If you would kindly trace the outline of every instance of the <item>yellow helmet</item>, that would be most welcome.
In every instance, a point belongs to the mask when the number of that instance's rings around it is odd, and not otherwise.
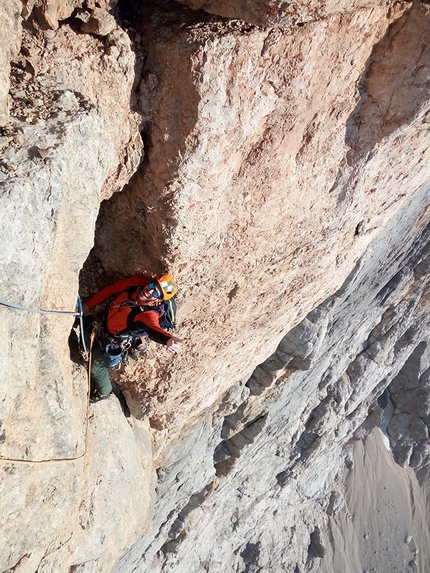
[[[177,290],[177,286],[175,281],[172,276],[165,274],[157,277],[156,280],[162,291],[164,300],[167,300],[171,298],[176,294]]]

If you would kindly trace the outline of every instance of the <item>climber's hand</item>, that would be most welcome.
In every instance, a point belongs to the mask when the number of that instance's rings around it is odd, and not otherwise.
[[[167,341],[166,348],[167,346],[167,351],[173,354],[176,354],[179,350],[181,346],[184,342],[185,341],[176,337],[172,337]]]

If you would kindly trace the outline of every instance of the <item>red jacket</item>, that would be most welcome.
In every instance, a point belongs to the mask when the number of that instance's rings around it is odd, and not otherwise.
[[[149,337],[159,343],[166,344],[168,340],[173,336],[161,328],[159,324],[160,312],[157,310],[151,310],[151,307],[157,307],[160,303],[141,305],[136,300],[140,287],[146,286],[152,279],[140,276],[136,276],[120,280],[106,287],[85,301],[90,308],[93,308],[111,296],[117,295],[110,304],[106,321],[106,327],[109,332],[114,335],[134,331],[145,330]]]

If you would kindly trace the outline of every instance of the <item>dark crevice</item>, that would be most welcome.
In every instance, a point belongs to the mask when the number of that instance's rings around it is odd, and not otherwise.
[[[189,514],[202,504],[212,492],[214,487],[214,482],[211,482],[203,488],[203,490],[198,493],[194,494],[190,497],[189,501],[180,512],[170,528],[168,535],[168,541],[161,547],[160,551],[165,554],[168,553],[175,553],[177,550],[179,545],[186,538],[186,532],[184,528],[185,521]]]
[[[245,563],[245,568],[239,573],[257,573],[263,570],[261,568],[259,565],[260,553],[260,542],[254,543],[248,542],[242,552],[239,553]]]
[[[322,544],[320,528],[316,527],[313,531],[310,536],[310,542],[308,548],[308,560],[319,558],[324,558],[326,551]]]
[[[267,416],[266,412],[244,426],[241,431],[235,434],[230,438],[221,442],[214,451],[214,464],[217,477],[225,476],[230,472],[234,465],[235,459],[240,457],[241,453],[244,448],[252,443],[265,426]]]

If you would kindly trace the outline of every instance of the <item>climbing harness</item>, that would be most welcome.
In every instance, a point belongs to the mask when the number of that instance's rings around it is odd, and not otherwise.
[[[69,463],[83,459],[87,455],[88,447],[89,406],[90,390],[91,364],[92,362],[92,350],[95,337],[95,327],[92,331],[90,338],[90,347],[88,352],[84,340],[82,315],[83,316],[81,300],[79,296],[77,306],[80,312],[54,311],[48,311],[32,309],[18,305],[16,305],[0,299],[0,304],[21,310],[26,310],[30,312],[36,312],[44,314],[58,314],[76,316],[80,316],[81,320],[81,330],[83,343],[88,363],[88,381],[87,388],[86,411],[85,443],[84,452],[79,456],[72,458],[64,458],[44,460],[32,460],[12,459],[0,458],[0,463],[9,464],[20,464],[43,465]]]
[[[93,323],[97,331],[97,341],[102,352],[103,350],[106,366],[114,370],[119,370],[122,362],[126,364],[129,352],[133,348],[134,337],[129,334],[119,334],[115,335],[105,330],[101,324]]]

